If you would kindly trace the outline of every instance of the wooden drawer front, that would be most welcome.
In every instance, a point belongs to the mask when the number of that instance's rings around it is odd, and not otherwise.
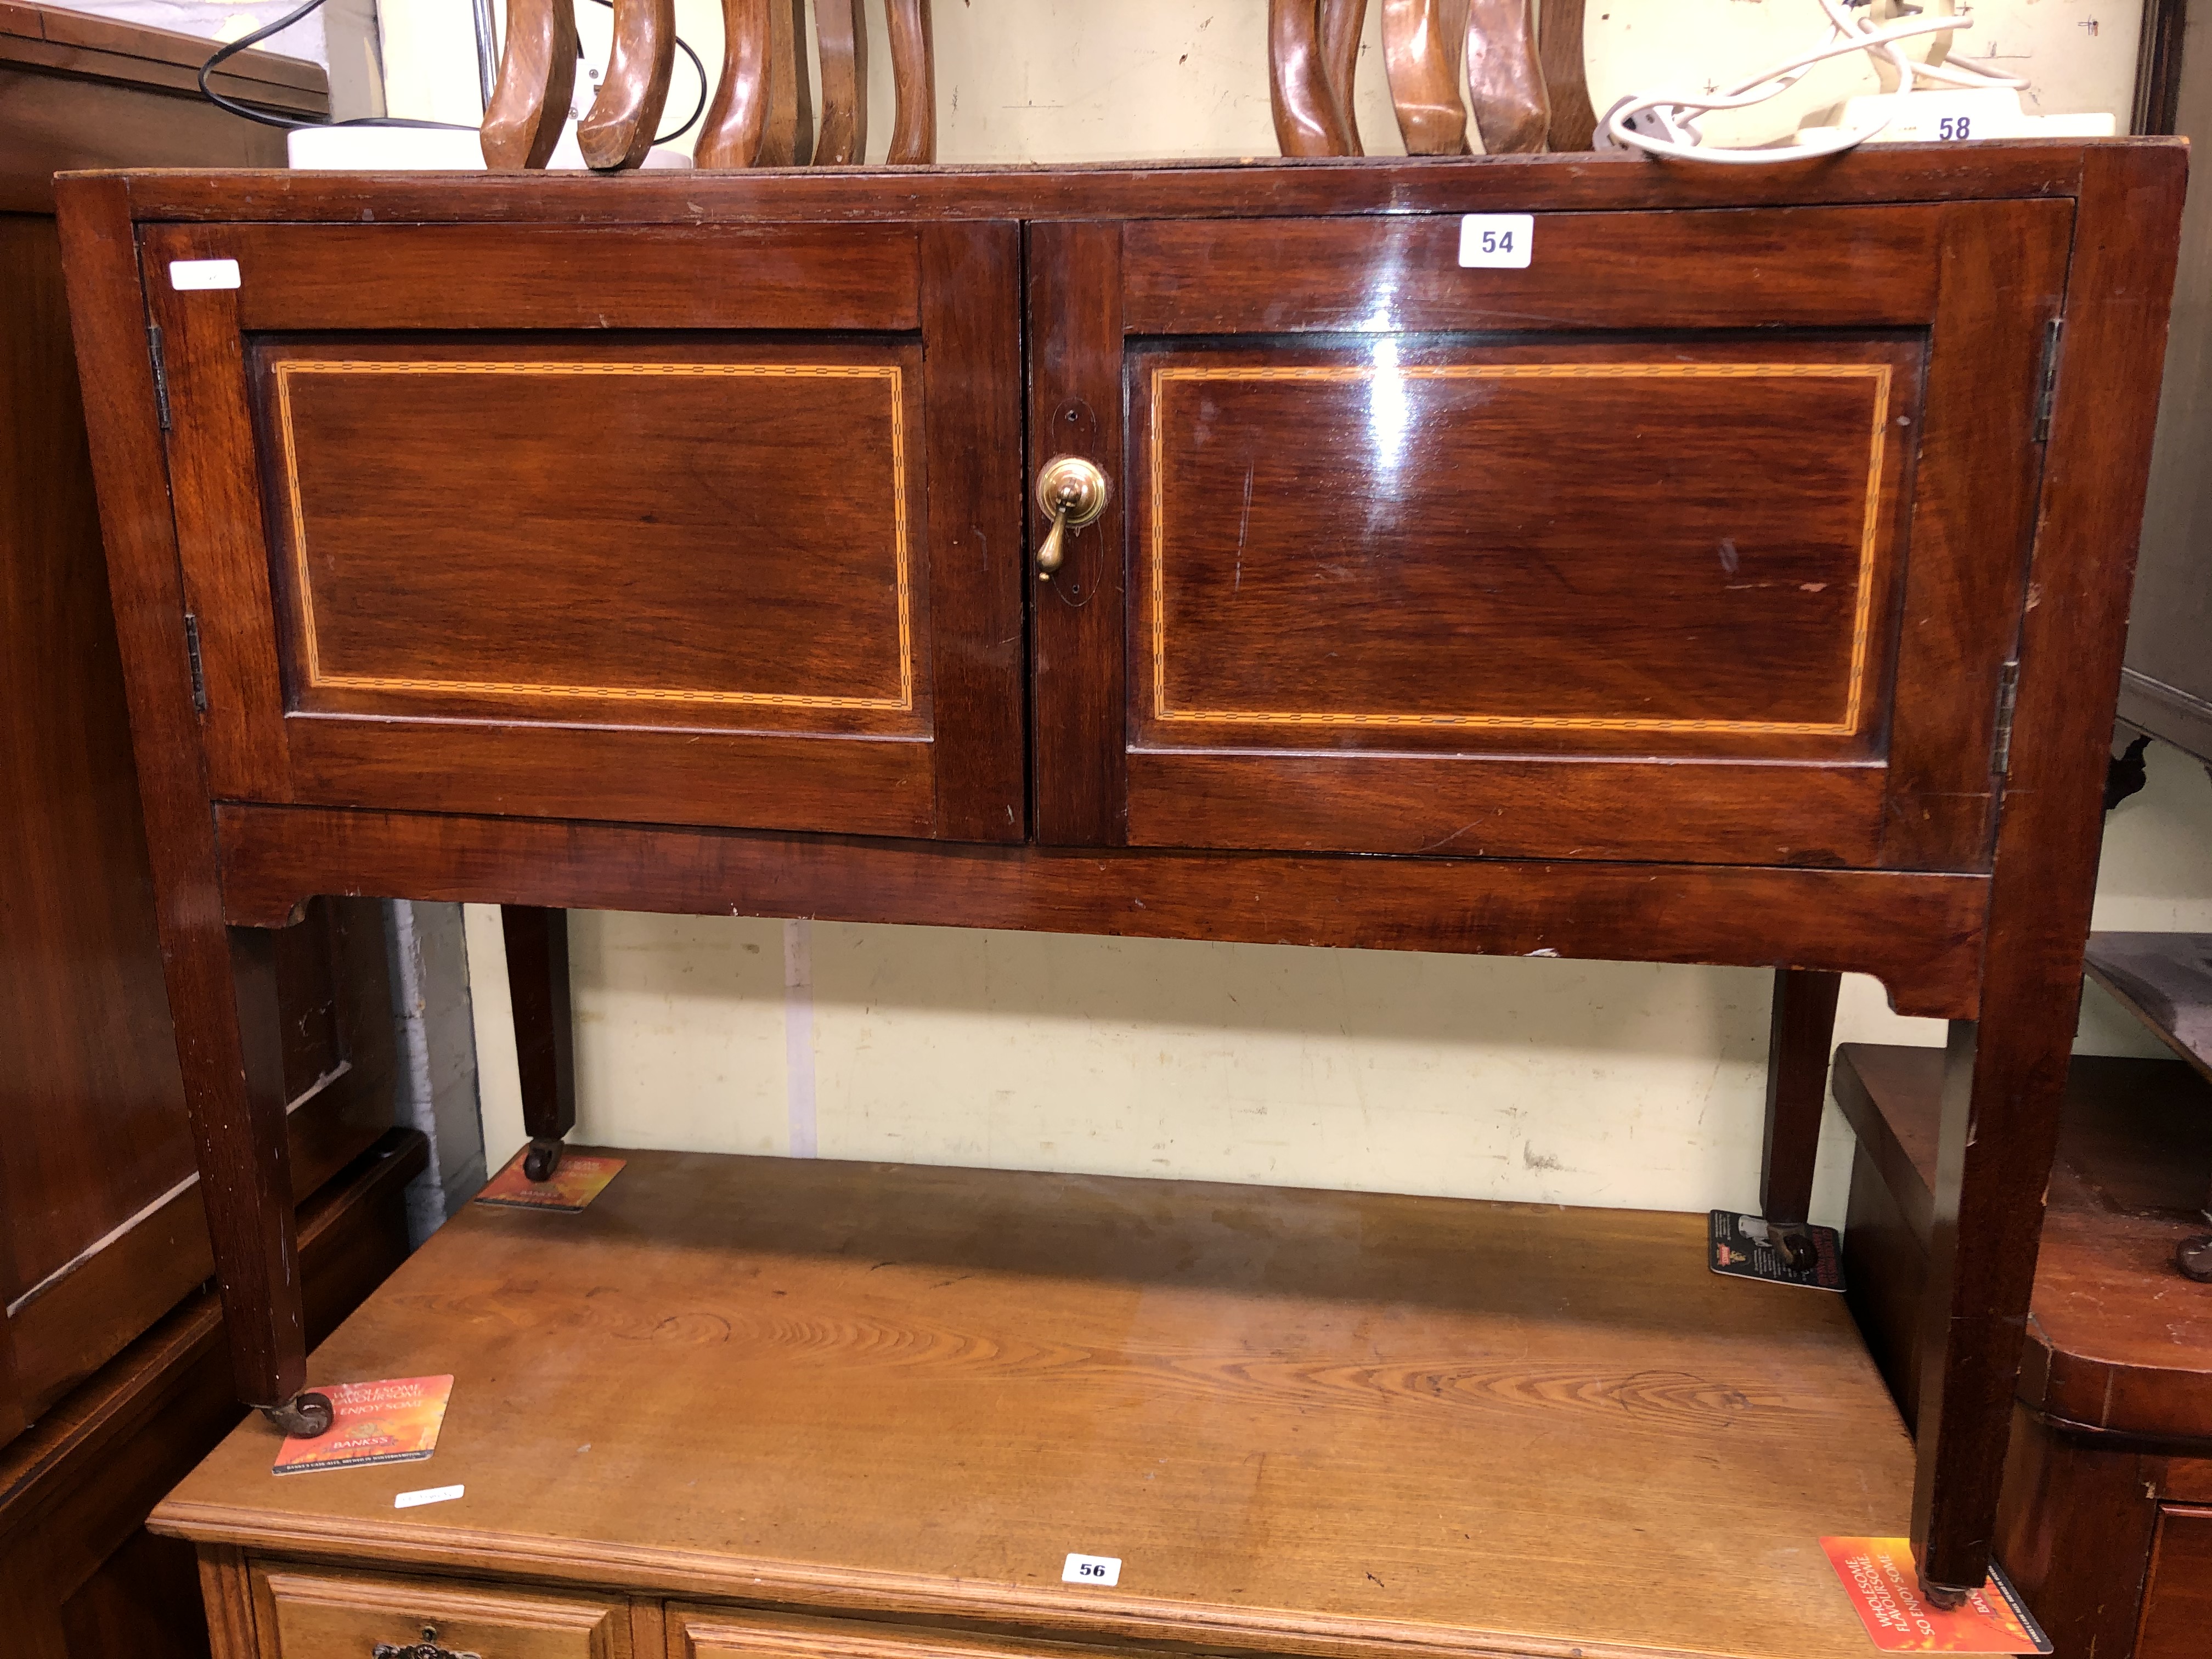
[[[2143,1617],[2133,1659],[2203,1659],[2212,1651],[2212,1510],[2166,1505],[2161,1509],[2144,1601]]]
[[[260,1659],[370,1659],[379,1644],[403,1648],[428,1639],[451,1652],[479,1655],[481,1659],[631,1659],[630,1611],[628,1603],[458,1583],[256,1565],[252,1577]]]
[[[900,1630],[878,1623],[757,1613],[749,1611],[671,1604],[666,1609],[667,1659],[1107,1659],[1097,1650],[1047,1643],[1016,1642],[930,1629]]]

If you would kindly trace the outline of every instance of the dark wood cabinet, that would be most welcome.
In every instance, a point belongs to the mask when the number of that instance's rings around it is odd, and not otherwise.
[[[2103,779],[2185,163],[2172,143],[1890,147],[1804,168],[1683,170],[1621,155],[1338,164],[583,178],[105,175],[66,183],[70,271],[175,1001],[188,1010],[184,1072],[228,1200],[216,1218],[243,1392],[294,1430],[314,1426],[290,1297],[273,1060],[255,966],[308,897],[337,893],[1768,965],[1796,988],[1778,1051],[1767,1192],[1801,1208],[1838,970],[1877,975],[1901,1011],[1951,1018],[1960,1081],[1945,1113],[1914,1535],[1938,1594],[1981,1581],[2088,918]],[[1527,268],[1464,264],[1466,215],[1526,216]],[[1103,511],[1071,514],[1066,466],[1099,481]]]

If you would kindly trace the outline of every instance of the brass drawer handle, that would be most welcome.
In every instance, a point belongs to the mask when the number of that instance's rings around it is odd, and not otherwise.
[[[481,1655],[449,1650],[437,1644],[435,1626],[424,1626],[422,1641],[412,1644],[374,1644],[370,1659],[481,1659]]]
[[[1050,460],[1037,476],[1035,495],[1041,509],[1053,515],[1054,523],[1046,540],[1035,555],[1040,580],[1048,580],[1062,563],[1064,538],[1067,531],[1083,528],[1096,521],[1103,512],[1110,492],[1103,473],[1088,459],[1063,454]]]

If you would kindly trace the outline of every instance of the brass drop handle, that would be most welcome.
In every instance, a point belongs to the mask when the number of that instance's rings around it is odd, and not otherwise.
[[[437,1632],[434,1626],[424,1626],[422,1632],[422,1639],[418,1643],[403,1645],[377,1642],[373,1647],[371,1659],[480,1659],[480,1655],[448,1650],[437,1644]]]
[[[1106,477],[1093,463],[1079,457],[1061,454],[1048,462],[1037,476],[1035,496],[1041,509],[1053,516],[1053,527],[1035,556],[1040,580],[1048,580],[1063,562],[1066,532],[1085,527],[1096,521],[1104,511],[1110,492]]]

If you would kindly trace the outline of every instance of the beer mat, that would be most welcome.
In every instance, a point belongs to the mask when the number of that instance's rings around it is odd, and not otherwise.
[[[271,1472],[281,1474],[428,1459],[434,1451],[454,1378],[447,1375],[339,1384],[319,1389],[331,1401],[335,1416],[329,1430],[313,1438],[287,1437],[280,1448]]]
[[[1759,1217],[1714,1209],[1709,1214],[1709,1266],[1715,1273],[1833,1291],[1844,1290],[1838,1233],[1832,1228],[1806,1225],[1791,1230],[1810,1245],[1810,1257],[1801,1265],[1786,1254],[1778,1237],[1779,1231]]]
[[[1913,1555],[1907,1538],[1823,1538],[1820,1540],[1877,1651],[1887,1653],[2015,1656],[2051,1655],[2055,1649],[1994,1562],[1986,1583],[1955,1611],[1929,1607],[1922,1595]]]
[[[480,1203],[574,1212],[585,1209],[625,1166],[622,1158],[592,1157],[566,1152],[550,1180],[533,1182],[525,1171],[526,1146],[481,1190],[474,1200]]]

